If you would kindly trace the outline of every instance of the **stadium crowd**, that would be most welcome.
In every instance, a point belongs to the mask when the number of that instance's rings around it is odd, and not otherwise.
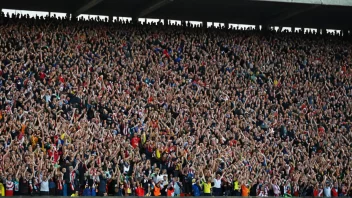
[[[202,195],[227,196],[352,196],[352,135],[351,131],[352,111],[352,40],[339,36],[294,33],[230,30],[211,28],[193,28],[185,24],[181,26],[141,25],[121,22],[111,23],[91,21],[77,21],[50,18],[42,19],[15,16],[11,18],[2,14],[0,18],[0,133],[0,177],[6,196],[24,195],[97,196],[198,196]]]

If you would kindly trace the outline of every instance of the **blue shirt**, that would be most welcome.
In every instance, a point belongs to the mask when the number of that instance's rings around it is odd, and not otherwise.
[[[91,196],[96,196],[96,189],[94,188],[92,188],[91,192]]]
[[[115,196],[123,196],[123,193],[121,187],[118,192],[115,193]]]
[[[105,193],[106,191],[106,186],[107,182],[106,178],[103,178],[100,174],[100,181],[98,189],[100,193]]]
[[[52,188],[56,188],[56,186],[55,182],[51,181],[49,183],[49,188],[54,189]]]
[[[181,191],[180,187],[176,181],[174,184],[174,194],[179,195],[180,195]]]
[[[90,188],[86,187],[88,188],[85,188],[83,192],[83,196],[92,196],[92,192]]]
[[[194,197],[195,196],[200,196],[200,188],[197,184],[193,184],[192,187]]]

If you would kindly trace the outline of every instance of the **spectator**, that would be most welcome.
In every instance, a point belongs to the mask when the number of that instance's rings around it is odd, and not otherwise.
[[[39,177],[43,177],[39,179],[40,187],[40,195],[44,196],[48,196],[49,194],[50,189],[49,188],[49,177],[48,179],[46,175],[43,175]]]
[[[347,37],[293,33],[194,28],[184,25],[180,26],[145,25],[123,22],[79,21],[52,18],[42,19],[18,15],[10,17],[1,14],[0,19],[0,176],[8,197],[18,193],[22,195],[53,194],[60,196],[97,195],[177,196],[192,194],[197,195],[288,196],[351,196],[352,138],[351,128],[352,112],[351,108],[352,86],[351,38]]]

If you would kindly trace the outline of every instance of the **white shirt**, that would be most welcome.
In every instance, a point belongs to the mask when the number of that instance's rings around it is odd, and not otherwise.
[[[331,197],[331,188],[332,187],[328,186],[324,188],[324,195],[327,197]]]
[[[221,188],[221,177],[220,179],[216,179],[215,177],[214,182],[214,186],[212,187],[217,188]]]
[[[49,192],[49,181],[48,180],[46,181],[42,181],[40,185],[40,191],[45,192]]]
[[[280,189],[278,185],[274,184],[272,186],[274,193],[274,194],[279,195],[280,193]]]
[[[125,164],[123,167],[124,171],[124,173],[127,172],[125,173],[129,172],[130,168],[129,164],[126,168]]]
[[[157,181],[158,182],[164,180],[164,176],[168,176],[165,174],[160,174],[162,175],[158,175],[156,179]]]

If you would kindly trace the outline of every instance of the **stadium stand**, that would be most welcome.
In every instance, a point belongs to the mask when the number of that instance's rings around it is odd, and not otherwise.
[[[79,21],[52,18],[38,19],[16,16],[8,17],[2,14],[0,33],[0,162],[1,187],[6,196],[21,195],[94,196],[198,196],[202,195],[227,196],[352,196],[352,135],[351,131],[352,111],[352,51],[350,37],[328,35],[233,29],[189,27],[185,23],[179,26],[145,25],[122,22],[111,23],[92,21]]]

